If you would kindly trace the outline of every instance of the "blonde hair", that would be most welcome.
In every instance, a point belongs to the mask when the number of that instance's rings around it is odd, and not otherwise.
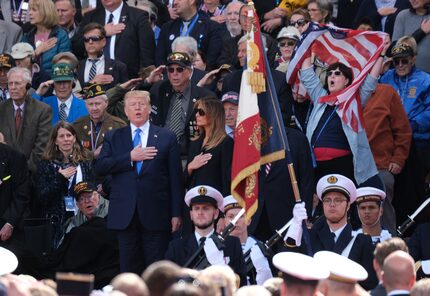
[[[194,104],[194,108],[201,107],[205,111],[209,125],[210,133],[208,136],[208,140],[205,146],[206,149],[211,149],[219,145],[224,139],[227,135],[225,131],[225,116],[224,109],[220,100],[216,98],[212,97],[205,97],[200,99]],[[203,127],[199,127],[200,132],[197,139],[205,137],[205,131]]]
[[[145,98],[147,103],[150,105],[151,105],[150,94],[148,91],[138,90],[131,90],[126,93],[124,97],[124,104],[128,98],[131,97],[141,97]]]
[[[50,29],[57,25],[59,21],[54,2],[50,0],[30,0],[29,5],[30,9],[34,9],[38,10],[42,17],[42,25]]]

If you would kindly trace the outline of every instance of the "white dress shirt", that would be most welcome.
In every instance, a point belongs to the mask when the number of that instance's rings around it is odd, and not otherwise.
[[[346,226],[348,224],[345,224],[345,225],[335,231],[333,231],[330,229],[333,234],[334,232],[335,236],[335,243],[336,243],[341,233]]]
[[[139,128],[140,128],[141,132],[140,131],[141,143],[141,147],[144,148],[147,146],[148,137],[149,133],[149,129],[150,125],[148,120],[145,124],[139,127],[135,126],[134,124],[130,123],[131,129],[131,135],[133,140],[136,134],[136,129]]]
[[[117,24],[118,24],[120,20],[121,12],[123,6],[123,2],[121,2],[121,5],[115,10],[111,12],[107,10],[105,10],[105,24],[107,24],[109,17],[112,12],[113,15],[113,19],[112,23],[116,25]],[[115,47],[116,35],[112,35],[111,38],[110,47],[109,52],[110,50],[110,57],[111,59],[115,59]]]
[[[97,59],[99,59],[96,63],[96,75],[100,74],[104,74],[105,68],[105,58],[103,54],[102,56]],[[86,61],[85,65],[84,76],[84,80],[85,82],[89,82],[89,74],[93,63],[88,58]]]
[[[73,98],[73,94],[71,94],[71,95],[64,103],[66,104],[65,113],[66,111],[66,115],[68,118]],[[63,102],[58,99],[58,98],[57,96],[58,109],[60,112],[60,106]]]

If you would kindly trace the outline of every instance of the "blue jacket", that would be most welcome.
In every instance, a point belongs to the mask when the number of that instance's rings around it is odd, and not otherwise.
[[[37,61],[41,68],[49,74],[51,74],[52,62],[53,57],[57,54],[61,52],[71,52],[71,43],[67,33],[64,29],[58,26],[56,26],[51,29],[50,35],[49,33],[49,38],[55,37],[57,38],[57,42],[55,46],[42,54]],[[28,32],[24,34],[21,41],[26,42],[30,44],[36,49],[35,42],[36,26]]]
[[[73,95],[72,103],[70,109],[66,122],[72,123],[80,117],[88,115],[88,112],[86,108],[85,104],[83,100],[79,99]],[[52,127],[59,121],[59,114],[58,101],[56,96],[43,97],[39,96],[35,91],[32,96],[34,99],[39,100],[51,106],[52,110]]]
[[[413,137],[418,146],[425,145],[426,141],[429,145],[430,135],[430,74],[429,74],[414,67],[409,75],[404,78],[399,77],[396,73],[394,69],[388,71],[381,77],[380,82],[383,83],[390,84],[397,92],[401,98],[404,107],[411,125],[413,132]]]

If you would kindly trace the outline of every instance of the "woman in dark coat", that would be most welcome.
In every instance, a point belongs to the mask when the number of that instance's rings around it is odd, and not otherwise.
[[[42,160],[39,165],[38,170],[38,180],[37,185],[39,202],[42,208],[42,215],[50,220],[53,226],[52,245],[54,249],[58,246],[60,240],[64,233],[63,225],[67,218],[74,215],[76,207],[72,193],[74,185],[79,182],[93,180],[92,166],[91,162],[83,147],[77,137],[73,126],[66,122],[60,120],[53,129]]]
[[[199,137],[190,143],[187,165],[185,172],[187,189],[200,185],[208,185],[213,187],[220,191],[224,196],[230,195],[231,172],[231,168],[233,149],[233,139],[228,136],[225,131],[225,116],[223,106],[219,99],[209,97],[198,100],[195,104],[194,109],[197,125],[200,131]]]

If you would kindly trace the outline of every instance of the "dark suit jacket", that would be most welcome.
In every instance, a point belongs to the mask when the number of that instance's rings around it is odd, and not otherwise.
[[[39,162],[48,141],[51,129],[52,111],[50,106],[44,103],[27,96],[25,100],[25,106],[20,130],[18,135],[16,135],[15,126],[15,112],[12,100],[8,100],[0,104],[0,131],[4,136],[7,143],[13,148],[24,154],[28,161],[28,167],[32,172],[36,172],[38,162]]]
[[[120,61],[127,65],[128,69],[129,78],[135,78],[140,68],[154,64],[154,57],[155,45],[154,34],[149,24],[147,13],[133,7],[129,7],[125,2],[121,11],[120,22],[126,25],[125,29],[121,33],[116,35],[115,46],[115,59]],[[105,10],[102,5],[95,10],[85,15],[80,25],[80,30],[76,36],[80,41],[73,49],[76,55],[82,59],[85,55],[82,34],[82,30],[89,22],[96,22],[105,26]]]
[[[113,82],[109,84],[103,85],[104,90],[110,89],[119,83],[123,83],[129,80],[128,75],[127,66],[122,62],[118,60],[114,60],[105,58],[105,65],[104,74],[113,75]],[[77,73],[77,77],[81,85],[84,86],[85,84],[84,76],[85,70],[86,59],[84,59],[79,62]]]
[[[181,216],[182,205],[184,193],[181,175],[181,166],[179,148],[175,135],[166,129],[150,124],[147,146],[155,146],[158,150],[156,157],[151,160],[143,161],[141,172],[137,173],[130,160],[130,152],[133,148],[130,125],[105,134],[103,147],[95,165],[96,173],[100,175],[112,174],[108,222],[108,227],[112,229],[121,230],[125,229],[131,221],[135,212],[137,212],[141,223],[145,229],[153,231],[171,231],[171,218]]]
[[[206,59],[207,69],[211,69],[215,68],[217,59],[221,50],[222,42],[221,36],[222,28],[219,24],[200,14],[199,18],[189,36],[194,38],[197,42],[198,46],[206,55]],[[156,64],[159,65],[165,64],[168,54],[171,53],[171,45],[176,37],[180,37],[180,30],[183,22],[178,18],[167,23],[162,26],[158,41],[156,55]]]
[[[156,125],[164,127],[166,121],[171,101],[174,97],[175,93],[168,79],[155,84],[150,90],[151,96],[151,100],[153,111],[151,115],[152,122]],[[191,92],[188,110],[187,109],[186,115],[185,138],[181,145],[181,153],[186,155],[188,151],[189,140],[197,135],[198,130],[193,112],[193,104],[199,99],[206,96],[212,96],[216,97],[215,94],[204,88],[199,87],[191,83]]]
[[[430,223],[425,223],[417,226],[411,237],[408,242],[409,253],[413,257],[415,261],[424,260],[430,260]]]
[[[387,294],[385,287],[381,284],[378,284],[376,287],[369,292],[371,296],[386,296]]]
[[[25,217],[28,213],[28,206],[30,199],[29,185],[28,170],[25,158],[25,156],[5,144],[0,143],[0,180],[1,180],[10,175],[9,179],[3,181],[0,185],[0,229],[7,222],[15,228],[18,228]]]
[[[195,237],[195,233],[193,233],[182,238],[171,241],[165,256],[165,259],[174,262],[180,266],[184,266],[191,257],[197,251],[198,247],[198,243]],[[239,239],[236,237],[231,236],[227,236],[225,240],[224,257],[229,258],[228,265],[232,268],[234,272],[240,276],[242,285],[246,283],[246,269],[241,246]]]

